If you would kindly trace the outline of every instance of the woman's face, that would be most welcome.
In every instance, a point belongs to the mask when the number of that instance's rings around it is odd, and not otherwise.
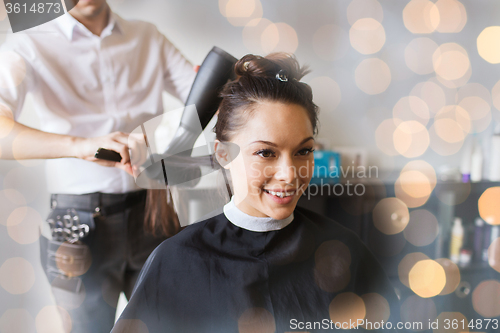
[[[230,171],[234,189],[235,203],[238,208],[249,215],[260,217],[271,217],[275,219],[282,219],[288,217],[294,210],[301,195],[309,183],[312,176],[314,164],[313,153],[313,128],[306,111],[302,106],[277,102],[264,102],[256,105],[245,125],[232,137],[231,142],[239,146],[240,154],[224,167]]]

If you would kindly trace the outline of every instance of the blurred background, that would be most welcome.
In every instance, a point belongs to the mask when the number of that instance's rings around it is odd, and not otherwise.
[[[112,9],[122,17],[152,22],[195,64],[200,64],[214,45],[239,58],[248,53],[264,55],[278,50],[295,53],[301,64],[308,64],[313,71],[303,79],[313,87],[315,103],[320,107],[319,151],[333,152],[344,169],[349,166],[358,171],[372,167],[372,174],[341,175],[339,184],[344,187],[347,180],[366,184],[366,194],[354,203],[342,199],[347,195],[323,194],[301,203],[338,219],[357,232],[382,261],[402,298],[402,317],[425,322],[438,318],[498,318],[500,314],[500,245],[498,229],[500,222],[500,104],[500,27],[498,21],[500,6],[499,1],[415,0],[318,0],[310,1],[288,0],[178,0],[109,0]],[[43,161],[1,161],[0,166],[0,332],[70,332],[71,319],[58,317],[46,278],[39,263],[39,227],[49,212],[49,195],[46,190]],[[19,122],[34,127],[39,127],[29,97]],[[0,43],[4,42],[10,27],[4,5],[0,0]],[[159,130],[158,145],[177,127],[170,117]],[[183,105],[165,94],[166,113]],[[325,180],[335,185],[339,180],[326,176]],[[426,275],[434,278],[429,280],[415,277]],[[327,205],[334,199],[339,205]]]

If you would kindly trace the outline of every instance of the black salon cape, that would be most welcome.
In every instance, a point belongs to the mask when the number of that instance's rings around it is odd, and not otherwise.
[[[301,207],[295,207],[293,221],[281,230],[265,232],[256,232],[243,229],[231,223],[223,213],[198,223],[190,225],[178,234],[166,240],[153,251],[143,268],[130,301],[111,333],[140,332],[212,333],[277,332],[327,332],[331,329],[306,329],[307,323],[330,321],[329,306],[336,295],[350,291],[360,296],[369,293],[378,293],[389,302],[391,310],[390,320],[395,326],[399,316],[398,299],[390,282],[378,262],[354,233],[332,220]],[[347,279],[338,276],[337,271],[346,265],[345,252],[341,255],[331,254],[331,271],[325,273],[324,267],[315,267],[316,261],[320,261],[329,244],[339,248],[339,241],[346,245],[351,259]],[[321,289],[317,284],[324,284],[329,275],[339,288],[326,281],[326,288]],[[325,242],[322,251],[315,251]],[[338,291],[323,291],[340,288]],[[394,326],[390,332],[397,332]],[[360,328],[351,331],[365,331]]]

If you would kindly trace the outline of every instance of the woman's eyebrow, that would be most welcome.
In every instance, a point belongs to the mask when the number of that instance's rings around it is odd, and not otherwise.
[[[259,143],[263,143],[270,146],[277,147],[277,144],[274,143],[269,141],[262,140],[258,140],[253,142],[250,144]],[[306,138],[299,143],[299,146],[310,140],[314,140],[313,136]]]

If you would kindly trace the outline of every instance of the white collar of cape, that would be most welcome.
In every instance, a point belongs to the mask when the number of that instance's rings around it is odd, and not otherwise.
[[[287,218],[278,220],[271,217],[257,217],[246,214],[237,207],[234,202],[234,194],[229,202],[223,207],[223,211],[227,219],[233,224],[241,228],[252,231],[259,232],[265,232],[270,231],[279,230],[285,227],[293,221],[294,217],[293,211]]]

